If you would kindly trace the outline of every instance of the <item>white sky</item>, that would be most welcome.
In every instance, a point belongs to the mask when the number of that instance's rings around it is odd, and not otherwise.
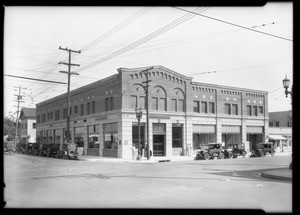
[[[200,7],[198,12],[204,15],[281,37],[287,39],[282,39],[244,29],[221,22],[196,15],[167,31],[118,56],[99,63],[91,64],[133,43],[167,25],[177,19],[190,13],[171,7],[19,7],[15,6],[5,7],[4,38],[4,74],[56,81],[67,82],[67,75],[58,71],[67,70],[67,65],[57,64],[61,61],[67,61],[68,52],[58,49],[67,47],[75,50],[82,50],[81,54],[72,54],[72,63],[80,64],[80,67],[72,67],[72,71],[77,71],[81,75],[71,77],[71,90],[117,73],[117,69],[121,67],[130,68],[160,65],[190,77],[194,77],[192,81],[269,91],[269,112],[278,111],[283,111],[291,109],[291,99],[285,97],[282,81],[286,75],[293,82],[293,73],[292,69],[293,61],[293,3],[269,3],[263,7]],[[23,90],[25,103],[20,103],[24,107],[35,107],[35,104],[66,92],[67,85],[54,84],[4,76],[4,116],[17,110],[14,94],[18,93],[12,86],[21,86],[28,89]],[[187,10],[194,11],[197,7],[181,7]],[[124,24],[125,19],[137,15]]]

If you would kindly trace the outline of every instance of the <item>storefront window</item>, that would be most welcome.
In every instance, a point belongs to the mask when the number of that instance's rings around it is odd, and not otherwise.
[[[93,126],[88,126],[88,148],[99,148],[99,125],[91,125]]]
[[[118,124],[116,123],[108,123],[110,124],[105,124],[103,125],[104,135],[104,148],[107,149],[118,149]]]
[[[173,125],[172,128],[172,147],[175,148],[181,148],[182,146],[182,125]]]

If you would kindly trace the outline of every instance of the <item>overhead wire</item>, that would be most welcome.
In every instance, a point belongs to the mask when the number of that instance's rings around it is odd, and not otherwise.
[[[152,9],[153,8],[143,8],[133,15],[131,16],[121,23],[104,34],[99,37],[95,40],[85,46],[81,48],[82,53],[83,52],[94,46],[100,42],[106,39],[117,32],[121,29],[128,25]],[[51,70],[55,70],[61,65],[57,65],[50,69]],[[59,81],[64,80],[62,79],[66,78],[66,75],[59,80]],[[73,54],[73,56],[79,55],[77,54]],[[49,87],[45,88],[48,89],[48,88]],[[67,59],[66,57],[65,59]]]
[[[80,68],[75,71],[77,72],[82,71],[95,66],[106,61],[122,54],[146,42],[160,35],[173,28],[190,19],[196,15],[194,14],[186,14],[168,24],[151,33],[144,37],[119,50],[112,53],[105,57],[91,63],[86,66]],[[199,11],[203,12],[209,8],[198,8],[193,11]]]
[[[198,13],[194,11],[191,11],[174,6],[174,8],[184,11],[207,18],[220,22],[235,26],[241,28],[252,31],[258,33],[264,34],[269,36],[281,39],[289,41],[293,41],[293,40],[279,36],[272,34],[260,31],[250,28],[240,25],[223,20],[212,17]]]

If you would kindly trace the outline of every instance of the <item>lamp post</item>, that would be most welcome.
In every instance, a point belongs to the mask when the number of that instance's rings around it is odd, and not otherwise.
[[[150,158],[150,151],[149,134],[149,82],[152,81],[148,79],[148,71],[154,68],[152,67],[150,67],[140,72],[140,74],[145,73],[146,79],[146,81],[143,81],[142,84],[146,84],[147,85],[142,87],[145,89],[146,95],[146,120],[147,136],[146,140],[147,142],[147,146],[146,144],[147,150],[147,160],[151,159]]]
[[[287,98],[289,93],[291,97],[291,106],[292,104],[292,86],[290,92],[288,89],[290,86],[290,81],[287,77],[287,74],[285,78],[282,82],[283,84],[284,89],[285,87],[285,93]],[[289,168],[291,171],[292,169],[292,163],[291,161]]]
[[[138,120],[138,153],[137,160],[141,160],[141,148],[140,144],[141,146],[140,141],[141,143],[140,138],[140,120],[142,117],[143,113],[142,108],[136,108],[135,110],[136,116]]]

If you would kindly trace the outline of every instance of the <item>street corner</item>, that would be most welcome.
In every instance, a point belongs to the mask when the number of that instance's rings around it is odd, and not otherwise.
[[[279,180],[292,181],[292,170],[290,170],[287,168],[283,169],[279,169],[266,171],[261,173],[261,175],[262,177],[272,179]]]

